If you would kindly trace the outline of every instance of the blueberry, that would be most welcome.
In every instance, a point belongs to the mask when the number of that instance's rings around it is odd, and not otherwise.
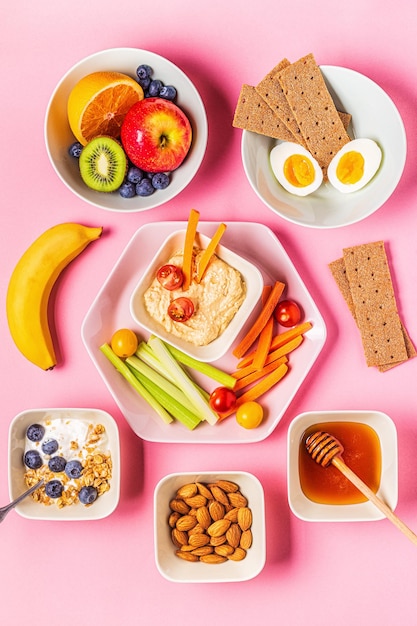
[[[149,78],[152,74],[153,72],[152,67],[146,64],[142,64],[138,66],[136,70],[136,74],[139,80],[143,80]]]
[[[91,504],[97,499],[98,493],[96,488],[92,486],[86,486],[82,487],[79,493],[79,499],[81,503],[87,505],[87,504]]]
[[[141,182],[136,185],[136,191],[137,195],[142,196],[148,196],[154,193],[155,189],[152,184],[152,181],[148,178],[144,178]]]
[[[156,173],[152,178],[152,184],[155,189],[164,189],[169,185],[170,181],[170,180],[169,176],[165,173]]]
[[[136,184],[140,182],[144,176],[144,174],[142,170],[135,166],[131,166],[128,170],[127,175],[127,181]]]
[[[176,88],[170,85],[165,85],[160,89],[159,96],[160,97],[169,100],[174,100],[176,96],[177,93]]]
[[[72,144],[71,145],[68,150],[69,155],[75,158],[79,158],[82,150],[83,148],[82,144],[77,141]]]
[[[45,429],[42,425],[38,424],[33,424],[28,427],[28,428],[26,432],[26,435],[29,440],[35,442],[41,441],[45,433]]]
[[[144,93],[147,93],[147,91],[151,82],[151,78],[149,77],[142,79],[138,79],[138,81],[140,85],[144,91]]]
[[[42,444],[42,450],[44,454],[51,455],[55,453],[58,449],[59,445],[57,441],[54,439],[46,439]]]
[[[158,79],[153,79],[155,80],[151,80],[151,81],[148,88],[148,97],[158,97],[158,96],[163,85],[162,81]]]
[[[136,196],[136,186],[133,182],[126,181],[120,186],[119,191],[119,195],[124,198],[131,198]]]
[[[83,467],[80,461],[76,460],[71,460],[66,464],[65,468],[65,472],[69,478],[71,478],[75,479],[80,477],[82,473],[83,469]]]
[[[37,469],[41,467],[43,463],[40,455],[38,451],[34,450],[27,450],[24,456],[24,461],[25,465],[31,469]]]
[[[65,468],[67,462],[66,461],[62,456],[55,456],[50,459],[49,458],[48,466],[50,470],[51,471],[56,473],[59,472],[63,472]]]
[[[46,495],[50,497],[55,499],[60,497],[62,495],[63,489],[63,485],[59,480],[53,479],[51,480],[45,484],[45,491]]]

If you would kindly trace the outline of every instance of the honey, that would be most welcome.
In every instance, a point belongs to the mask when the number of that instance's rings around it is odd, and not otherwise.
[[[300,486],[305,496],[314,502],[322,504],[342,505],[355,504],[367,501],[367,499],[333,464],[325,468],[315,462],[307,450],[305,444],[307,437],[317,431],[324,431],[337,438],[345,449],[341,457],[348,466],[376,493],[380,484],[382,462],[380,440],[375,430],[366,424],[353,422],[323,422],[312,425],[304,432],[300,442],[299,453],[299,466]]]

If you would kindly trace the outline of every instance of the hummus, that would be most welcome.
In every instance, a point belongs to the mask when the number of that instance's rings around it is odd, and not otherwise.
[[[152,283],[144,295],[146,309],[153,319],[160,323],[166,331],[197,346],[203,346],[210,343],[222,334],[233,318],[243,302],[246,294],[246,285],[240,272],[222,260],[217,255],[213,255],[200,283],[192,279],[190,287],[186,290],[178,289],[173,291],[165,290],[155,277]],[[188,297],[194,303],[194,313],[187,322],[175,322],[168,316],[168,306],[172,300],[182,296]],[[183,252],[177,252],[165,263],[183,267]],[[198,265],[199,259],[203,251],[195,246],[193,254],[193,276]]]

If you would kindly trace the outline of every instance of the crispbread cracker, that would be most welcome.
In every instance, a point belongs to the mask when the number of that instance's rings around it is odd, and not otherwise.
[[[384,242],[379,241],[372,243],[347,248],[343,250],[343,257],[355,312],[355,318],[361,334],[366,361],[369,366],[376,366],[385,365],[408,359],[402,326],[398,313]]]
[[[288,59],[284,58],[258,83],[255,88],[257,92],[271,108],[288,130],[293,136],[292,140],[305,146],[306,145],[300,131],[298,124],[293,115],[292,111],[284,94],[280,83],[277,77],[284,68],[290,65]]]
[[[286,98],[300,129],[302,135],[309,150],[319,163],[325,173],[332,158],[350,139],[337,111],[320,70],[311,53],[280,71],[278,78]]]
[[[293,135],[289,132],[287,128],[263,99],[256,91],[254,87],[243,83],[240,93],[233,120],[233,126],[284,141],[294,141]]]
[[[328,264],[335,281],[353,317],[357,324],[355,308],[346,271],[344,258],[340,258]],[[416,356],[416,350],[406,329],[401,322],[401,327],[407,354],[407,360]],[[379,371],[384,372],[404,362],[404,360],[400,360],[392,363],[378,366]]]

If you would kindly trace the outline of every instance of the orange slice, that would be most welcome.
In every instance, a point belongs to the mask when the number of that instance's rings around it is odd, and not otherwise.
[[[90,74],[82,78],[73,88],[68,99],[67,109],[69,125],[75,137],[83,146],[96,136],[105,135],[115,138],[119,137],[122,123],[127,112],[135,103],[144,98],[143,88],[134,79],[122,73],[101,71]]]

